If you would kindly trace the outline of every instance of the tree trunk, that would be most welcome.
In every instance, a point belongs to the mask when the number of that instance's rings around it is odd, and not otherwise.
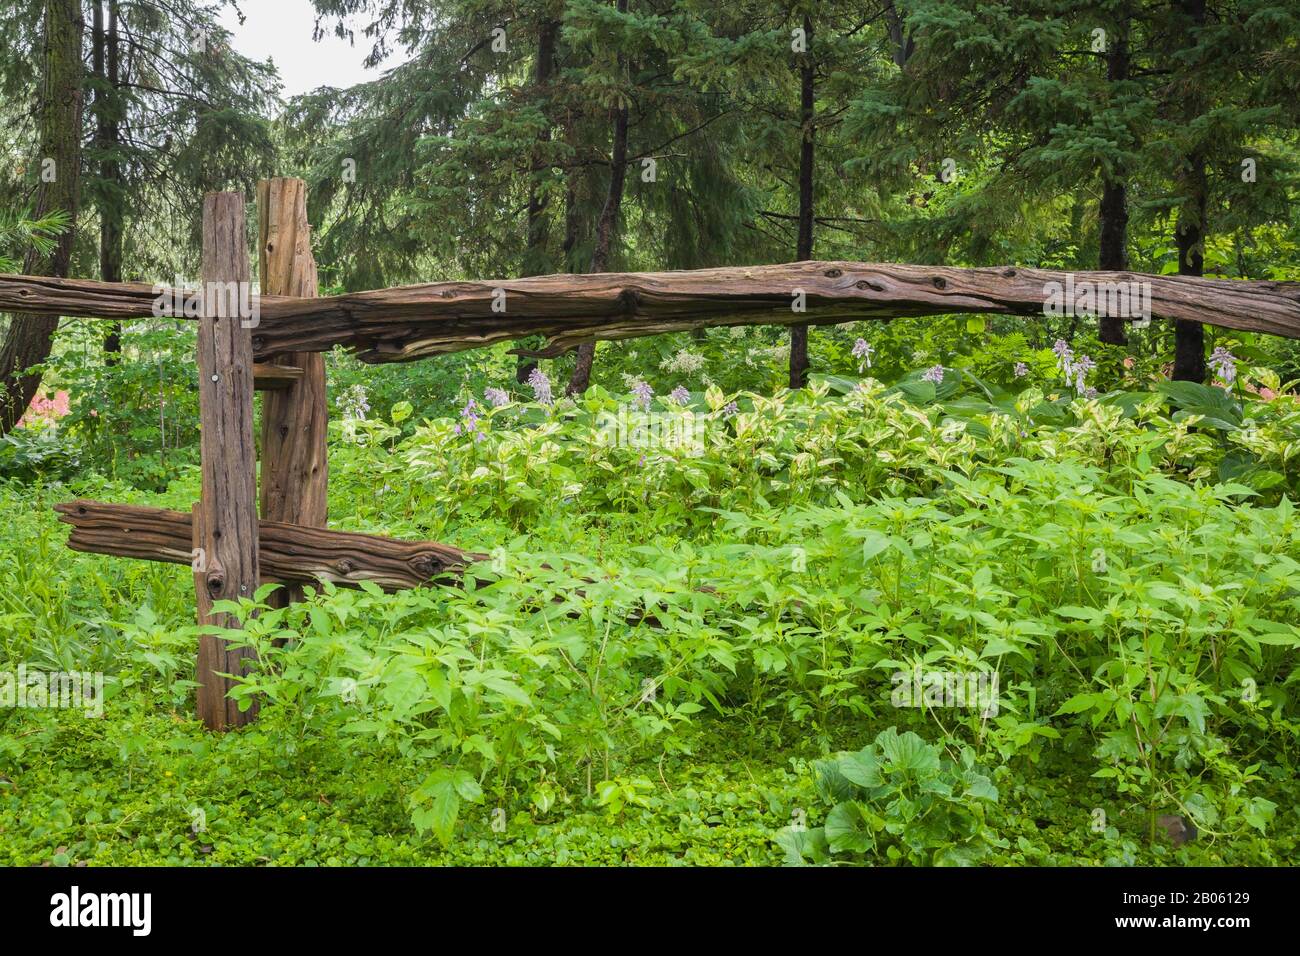
[[[543,158],[535,152],[531,162],[531,174],[527,212],[527,243],[523,275],[540,275],[550,271],[546,251],[548,229],[546,212],[547,202],[546,196],[539,190],[536,177],[544,167]],[[558,21],[551,20],[542,24],[539,32],[537,58],[534,76],[534,95],[544,96],[554,70],[556,41],[559,28]],[[549,126],[538,134],[539,147],[550,141],[551,136]]]
[[[589,272],[598,273],[607,271],[624,192],[626,173],[629,111],[625,101],[614,110],[614,124],[608,193],[596,226],[594,247]],[[579,346],[575,368],[565,394],[574,395],[584,393],[589,384],[592,366],[594,362],[595,342],[591,341]],[[629,0],[617,0],[616,9],[621,14],[627,13]],[[624,65],[621,55],[618,64]]]
[[[905,67],[914,50],[914,38],[907,32],[903,16],[899,12],[892,0],[886,0],[883,8],[886,19],[887,29],[891,43],[891,55],[896,65],[901,69]]]
[[[566,174],[565,204],[564,215],[564,232],[561,250],[562,254],[561,270],[566,273],[578,272],[576,250],[580,229],[580,211],[577,184],[578,178],[581,174],[579,168],[573,167]],[[566,124],[566,140],[571,140],[572,124]]]
[[[1205,156],[1201,149],[1197,147],[1187,159],[1181,179],[1182,202],[1179,208],[1175,236],[1178,253],[1179,274],[1186,276],[1203,276],[1203,263],[1208,191]],[[1204,326],[1198,321],[1178,320],[1175,324],[1175,354],[1172,378],[1176,380],[1205,382]],[[1182,0],[1182,8],[1197,28],[1206,23],[1206,0]],[[1200,104],[1193,98],[1190,113],[1195,116]],[[1189,38],[1189,46],[1195,42]]]
[[[1128,271],[1128,264],[1126,245],[1127,220],[1126,189],[1123,182],[1106,178],[1103,183],[1100,217],[1099,268],[1105,271]],[[1102,342],[1120,345],[1126,344],[1125,323],[1123,317],[1106,315],[1099,318],[1099,337]]]
[[[799,211],[796,261],[812,260],[814,215],[813,196],[814,131],[815,75],[815,63],[812,50],[813,38],[813,24],[810,16],[805,14],[803,20],[805,47],[801,69],[801,141],[799,179]],[[808,324],[798,324],[791,327],[789,371],[789,388],[798,389],[806,386],[809,366],[808,353]]]
[[[82,39],[84,27],[79,0],[48,0],[44,16],[44,44],[38,168],[39,181],[34,219],[62,209],[71,219],[71,226],[61,234],[48,257],[30,250],[24,260],[24,272],[66,278],[71,257],[79,195],[82,116]],[[23,415],[42,381],[39,366],[48,358],[59,318],[19,314],[14,316],[0,354],[0,435],[12,429]]]
[[[1128,264],[1126,245],[1128,220],[1125,181],[1118,177],[1104,176],[1099,215],[1099,269],[1107,271],[1127,271]],[[1112,84],[1128,80],[1129,58],[1126,38],[1122,34],[1115,38],[1107,54],[1107,79]],[[1116,316],[1102,316],[1099,320],[1099,339],[1105,343],[1121,345],[1126,344],[1125,325],[1123,318]]]
[[[580,229],[580,218],[579,201],[575,181],[580,174],[577,168],[571,168],[566,175],[566,179],[563,236],[561,248],[561,264],[564,271],[570,273],[575,271],[576,248]],[[518,364],[516,368],[516,379],[519,384],[525,384],[533,368],[538,367],[534,361],[526,365]]]
[[[119,139],[118,106],[119,62],[118,11],[117,0],[96,0],[94,8],[95,72],[102,84],[95,97],[96,131],[97,148],[100,152],[99,176],[101,180],[98,210],[100,221],[100,272],[102,281],[121,282],[123,254],[123,210],[121,204],[122,189],[120,167],[115,154]],[[121,350],[121,323],[110,323],[103,345],[106,364],[117,364]],[[108,6],[107,31],[104,26],[104,4]]]
[[[1203,260],[1206,208],[1206,174],[1204,157],[1198,154],[1190,158],[1184,180],[1187,197],[1179,212],[1176,230],[1176,240],[1179,262],[1179,274],[1186,276],[1202,276],[1204,272]],[[1175,320],[1175,358],[1172,378],[1176,380],[1204,382],[1206,375],[1206,366],[1204,350],[1204,327],[1199,321]]]
[[[537,176],[543,167],[541,156],[533,155],[527,210],[527,240],[522,275],[527,276],[544,274],[550,271],[546,248],[548,234],[547,197],[538,189]],[[534,87],[536,95],[543,96],[552,75],[555,59],[555,44],[559,28],[559,21],[549,20],[540,25]],[[515,377],[518,384],[526,383],[537,364],[536,360],[520,355],[517,359]],[[549,124],[538,136],[538,144],[544,144],[550,140]]]

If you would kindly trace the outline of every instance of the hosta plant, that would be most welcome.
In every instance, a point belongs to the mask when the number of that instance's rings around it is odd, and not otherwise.
[[[998,801],[998,791],[977,766],[974,752],[963,747],[955,760],[911,731],[900,734],[891,726],[860,751],[840,753],[812,765],[816,792],[829,808],[823,825],[808,829],[796,824],[781,830],[777,837],[789,863],[869,862],[922,865],[968,865],[980,861],[992,848],[1006,845],[986,823],[985,807]]]

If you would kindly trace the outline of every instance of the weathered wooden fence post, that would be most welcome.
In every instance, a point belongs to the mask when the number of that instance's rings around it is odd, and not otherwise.
[[[200,410],[202,493],[194,512],[195,581],[200,624],[234,626],[231,615],[212,613],[212,601],[253,596],[258,583],[258,531],[255,451],[253,441],[253,383],[252,318],[242,306],[251,302],[244,199],[239,193],[208,193],[204,199],[202,270],[203,311],[197,335]],[[255,707],[243,713],[225,696],[233,681],[218,674],[241,674],[243,661],[252,651],[233,649],[217,635],[201,636],[196,673],[198,714],[210,730],[247,724],[255,715]]]
[[[310,527],[327,526],[327,407],[324,354],[319,352],[293,352],[272,357],[271,365],[302,370],[276,386],[270,379],[274,370],[263,366],[258,387],[265,387],[262,412],[262,453],[260,495],[261,518]],[[258,182],[259,246],[259,275],[263,294],[315,298],[318,294],[317,269],[311,249],[311,233],[306,210],[306,183],[301,179],[275,178]],[[289,584],[269,599],[278,607],[302,597],[301,585]]]

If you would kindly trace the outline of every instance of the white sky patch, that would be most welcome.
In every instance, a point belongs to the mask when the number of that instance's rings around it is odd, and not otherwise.
[[[233,9],[227,7],[220,16],[221,25],[231,32],[235,49],[249,58],[260,61],[271,59],[277,68],[284,86],[281,94],[285,99],[326,86],[342,88],[379,78],[384,71],[398,65],[408,57],[400,49],[375,69],[366,69],[361,65],[373,42],[359,34],[362,24],[352,24],[358,33],[355,46],[329,33],[318,42],[312,40],[316,14],[311,0],[254,0],[241,4],[246,19],[241,26]],[[333,20],[322,22],[327,31],[332,31]]]

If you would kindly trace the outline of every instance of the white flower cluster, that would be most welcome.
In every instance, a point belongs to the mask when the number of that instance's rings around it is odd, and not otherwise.
[[[765,363],[774,362],[780,364],[788,362],[789,356],[789,345],[788,343],[775,345],[768,347],[760,347],[747,350],[744,359],[746,365],[751,367],[760,362]]]
[[[705,366],[705,358],[701,355],[683,349],[678,351],[676,355],[660,363],[660,369],[670,373],[675,373],[688,378],[699,374]]]
[[[363,384],[355,384],[342,390],[336,397],[336,404],[345,420],[365,420],[367,414],[370,409],[367,391]]]

